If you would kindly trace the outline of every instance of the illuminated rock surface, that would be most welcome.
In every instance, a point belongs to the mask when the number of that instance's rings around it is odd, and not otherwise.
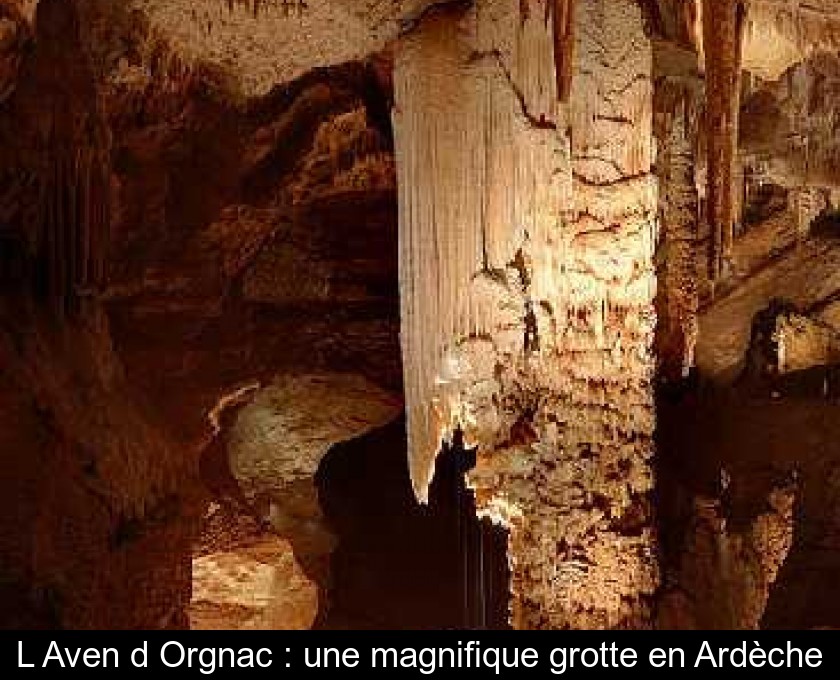
[[[547,628],[608,627],[837,627],[840,605],[829,596],[840,562],[837,404],[840,315],[840,10],[834,0],[326,0],[301,3],[264,0],[0,0],[0,447],[4,452],[0,587],[12,627],[127,628],[272,628],[483,625]],[[504,528],[477,530],[475,512]]]
[[[395,128],[400,192],[403,347],[412,477],[419,497],[424,498],[439,445],[458,426],[479,449],[479,463],[471,478],[480,511],[511,526],[512,622],[521,627],[645,626],[649,621],[647,605],[657,585],[652,524],[647,495],[651,488],[652,356],[656,183],[652,171],[652,47],[643,32],[641,11],[633,3],[577,2],[571,106],[561,105],[556,86],[554,28],[540,2],[526,11],[515,2],[486,2],[469,11],[439,10],[402,41],[397,54]]]

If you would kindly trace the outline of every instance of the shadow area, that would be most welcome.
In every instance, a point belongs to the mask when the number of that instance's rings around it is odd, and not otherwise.
[[[405,422],[404,417],[359,438],[334,446],[322,462],[315,479],[322,509],[339,542],[331,563],[331,584],[327,606],[322,607],[317,627],[328,629],[492,629],[508,628],[509,580],[506,530],[476,518],[473,495],[464,484],[464,473],[475,464],[475,452],[465,449],[458,440],[450,447],[445,447],[438,457],[428,505],[419,505],[414,496],[408,468]]]

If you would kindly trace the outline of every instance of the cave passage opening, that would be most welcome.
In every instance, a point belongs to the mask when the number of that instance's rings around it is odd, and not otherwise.
[[[192,625],[202,626],[360,628],[506,628],[510,604],[506,530],[477,517],[475,501],[463,477],[476,458],[458,442],[442,455],[430,504],[419,504],[410,481],[404,421],[398,419],[404,399],[399,334],[398,219],[389,89],[372,62],[310,74],[288,92],[292,105],[275,95],[262,104],[266,121],[289,119],[311,134],[294,136],[300,148],[291,151],[282,144],[261,155],[239,179],[245,203],[224,223],[225,233],[236,234],[251,220],[259,227],[263,216],[253,206],[285,204],[280,226],[272,230],[229,289],[223,315],[201,334],[216,345],[223,336],[231,346],[232,370],[246,390],[226,388],[232,398],[219,425],[218,440],[202,461],[216,496],[194,563]],[[232,564],[248,568],[254,588],[229,583]],[[218,354],[206,357],[209,369],[218,373]],[[248,362],[244,371],[237,358],[242,347]]]
[[[419,505],[414,496],[408,468],[404,417],[360,437],[335,445],[323,460],[316,476],[320,504],[338,540],[331,567],[332,576],[328,608],[321,612],[319,628],[470,629],[509,629],[510,577],[507,552],[508,530],[477,516],[473,492],[465,484],[465,474],[475,463],[475,450],[466,449],[458,436],[439,455],[427,505]]]

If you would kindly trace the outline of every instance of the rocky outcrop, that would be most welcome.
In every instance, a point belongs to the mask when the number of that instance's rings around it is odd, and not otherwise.
[[[721,381],[730,380],[736,376],[749,342],[752,318],[783,291],[788,299],[802,310],[821,309],[824,302],[829,301],[840,286],[837,267],[840,254],[834,242],[821,239],[812,239],[780,258],[775,259],[742,281],[730,293],[722,295],[704,308],[700,317],[700,331],[697,348],[697,364],[708,376]]]
[[[836,609],[826,587],[834,562],[825,546],[834,544],[837,531],[836,518],[825,510],[836,493],[837,423],[838,378],[836,364],[785,371],[780,361],[791,324],[801,325],[805,316],[790,304],[776,301],[754,317],[744,364],[735,381],[725,385],[703,382],[659,394],[660,506],[668,521],[663,523],[665,587],[659,609],[660,624],[678,627],[809,627],[835,625]],[[803,352],[797,358],[813,359],[812,352]]]
[[[4,587],[15,593],[7,618],[27,612],[28,620],[9,620],[12,625],[76,628],[161,628],[186,626],[190,584],[190,545],[197,534],[201,493],[197,480],[198,452],[182,449],[127,382],[108,335],[107,322],[100,310],[90,310],[71,325],[56,325],[49,315],[22,302],[3,301],[1,326],[3,447],[9,472],[2,529]]]
[[[659,626],[668,629],[708,629],[745,630],[758,629],[767,606],[771,589],[792,545],[794,526],[795,484],[781,484],[770,492],[759,514],[746,520],[729,516],[731,511],[720,498],[694,496],[686,530],[687,540],[681,551],[681,563],[668,577],[659,601]],[[727,472],[722,471],[723,480],[728,484]]]
[[[192,561],[192,597],[189,608],[190,629],[253,629],[298,630],[311,628],[316,618],[319,606],[317,586],[301,569],[289,542],[268,531],[253,517],[238,510],[228,502],[210,502],[205,516],[201,540]]]
[[[315,476],[322,460],[332,446],[357,437],[394,419],[401,411],[401,401],[360,376],[352,374],[320,374],[283,377],[255,394],[251,403],[241,409],[226,439],[231,471],[245,498],[257,516],[269,525],[274,533],[289,541],[296,561],[312,581],[325,593],[329,577],[329,558],[335,541],[322,515],[315,485]]]
[[[837,329],[818,319],[812,318],[805,314],[793,310],[776,318],[775,338],[777,350],[777,369],[781,374],[840,363],[840,336]]]

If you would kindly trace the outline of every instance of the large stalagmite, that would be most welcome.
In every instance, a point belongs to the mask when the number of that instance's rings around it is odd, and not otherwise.
[[[648,625],[648,602],[657,584],[650,506],[653,416],[651,394],[656,186],[653,174],[651,50],[639,5],[629,0],[578,0],[555,11],[575,10],[571,21],[559,21],[542,0],[482,0],[468,9],[457,3],[431,11],[400,43],[395,66],[396,107],[394,113],[400,198],[402,326],[411,469],[416,492],[424,499],[440,444],[459,427],[479,451],[479,463],[470,476],[480,511],[511,527],[512,621],[516,627],[619,627]],[[559,77],[554,65],[571,59],[570,73]],[[557,90],[570,80],[569,104]]]
[[[561,450],[580,471],[581,493],[557,535],[570,548],[557,555],[575,568],[572,585],[562,573],[556,583],[571,612],[554,613],[549,622],[579,626],[645,626],[657,577],[654,552],[653,521],[648,495],[652,487],[651,464],[654,417],[651,395],[653,360],[651,350],[655,320],[652,305],[656,284],[653,262],[657,197],[656,179],[652,172],[655,144],[652,132],[652,50],[638,2],[595,0],[580,3],[576,20],[578,53],[571,99],[575,189],[570,297],[572,309],[586,309],[585,323],[577,322],[558,342],[558,364],[570,375],[560,419],[570,424]]]

